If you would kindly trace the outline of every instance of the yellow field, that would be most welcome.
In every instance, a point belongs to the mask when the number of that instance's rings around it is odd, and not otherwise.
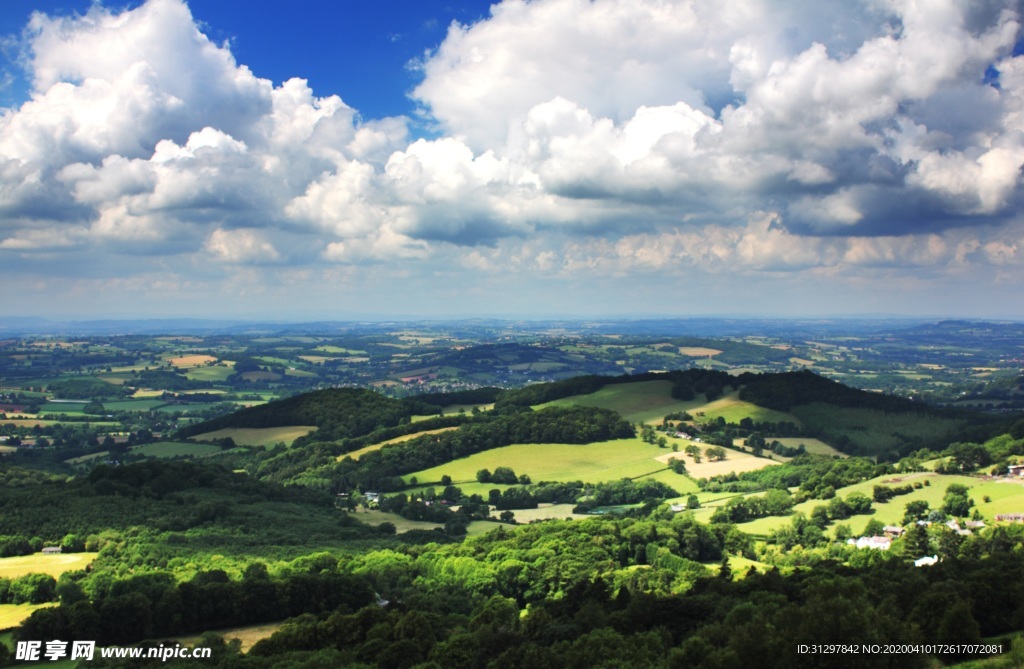
[[[131,397],[134,399],[159,397],[163,395],[165,391],[161,390],[145,389],[140,389],[135,391]]]
[[[0,604],[0,630],[3,630],[19,626],[25,620],[37,609],[48,607],[57,606],[57,603],[45,603],[36,605],[28,604]]]
[[[707,448],[708,444],[696,444],[702,450],[702,459],[700,463],[696,463],[682,452],[674,452],[661,455],[656,458],[660,462],[667,463],[669,459],[674,458],[684,461],[688,474],[695,478],[708,478],[714,476],[758,470],[768,466],[780,464],[767,458],[757,458],[750,454],[738,452],[731,449],[725,449],[727,454],[726,460],[720,461],[710,461],[703,455],[703,451]]]
[[[210,363],[216,362],[217,358],[207,355],[189,355],[168,359],[173,366],[180,368],[188,368],[200,366]]]
[[[544,503],[539,505],[537,509],[527,509],[513,510],[516,521],[520,523],[528,523],[533,521],[555,519],[562,519],[571,518],[578,519],[593,518],[590,515],[573,513],[574,504],[554,504]],[[493,512],[492,517],[497,518],[500,512]]]
[[[722,351],[714,349],[701,347],[679,347],[678,351],[680,355],[695,357],[710,357],[722,353]]]
[[[0,558],[0,578],[14,579],[30,573],[38,573],[47,574],[56,578],[65,572],[79,569],[83,569],[97,557],[98,553],[92,552],[52,555],[44,555],[40,553],[24,556]]]
[[[336,459],[340,461],[347,457],[351,457],[354,460],[358,460],[363,454],[378,450],[384,446],[391,444],[405,442],[424,435],[439,433],[458,429],[457,425],[456,426],[424,431],[408,435],[404,435],[359,449],[355,451],[338,456]]]
[[[17,451],[17,447],[4,445],[0,445],[0,454],[5,453],[11,453]]]
[[[277,622],[250,626],[213,630],[228,642],[237,639],[241,644],[241,652],[247,652],[257,642],[271,636],[283,626],[284,622]],[[200,635],[174,637],[173,640],[190,647],[194,647],[200,640]]]

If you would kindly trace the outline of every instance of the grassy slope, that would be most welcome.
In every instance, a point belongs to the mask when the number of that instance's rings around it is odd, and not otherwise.
[[[89,552],[55,555],[44,555],[40,553],[24,556],[0,558],[0,578],[15,579],[30,573],[38,573],[47,574],[56,578],[65,572],[79,569],[83,569],[97,557],[99,553]]]
[[[748,417],[757,422],[791,422],[799,425],[801,421],[791,414],[762,407],[739,399],[737,391],[733,391],[709,403],[697,407],[690,412],[696,415],[694,411],[703,413],[704,417],[714,419],[721,417],[730,423],[738,423],[744,418]]]
[[[537,408],[549,406],[592,406],[614,410],[631,422],[659,422],[666,414],[682,411],[691,411],[704,405],[701,399],[685,402],[674,399],[670,395],[672,383],[666,380],[658,380],[608,385],[591,394],[571,396],[541,405]]]
[[[475,482],[476,472],[484,468],[492,470],[499,466],[510,466],[519,474],[528,474],[533,481],[572,481],[579,480],[592,483],[645,476],[666,469],[665,465],[656,461],[655,457],[666,454],[666,450],[637,439],[621,439],[605,442],[581,445],[557,444],[518,444],[490,450],[406,476],[406,482],[414,475],[421,484],[439,482],[442,475],[449,474],[455,484]],[[673,486],[681,492],[696,489],[695,484],[685,477],[674,475],[677,480]]]
[[[267,446],[272,446],[279,442],[289,445],[296,439],[306,435],[315,430],[316,426],[287,426],[283,427],[257,428],[225,428],[197,435],[193,438],[199,441],[211,441],[219,439],[232,438],[237,445],[256,446],[260,445]]]
[[[0,604],[0,630],[17,627],[36,610],[42,608],[56,606],[56,603],[34,604]]]

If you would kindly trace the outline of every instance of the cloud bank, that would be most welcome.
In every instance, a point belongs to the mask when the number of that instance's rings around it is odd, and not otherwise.
[[[1014,54],[1021,37],[1020,6],[1011,0],[876,0],[824,2],[607,0],[504,0],[476,25],[452,24],[443,43],[416,64],[422,79],[410,94],[431,131],[422,137],[410,118],[363,119],[336,94],[318,97],[301,78],[274,84],[235,61],[229,46],[205,37],[182,0],[150,0],[124,12],[94,6],[86,15],[58,19],[35,13],[23,35],[32,98],[0,114],[0,259],[10,280],[104,280],[145,294],[146,278],[179,286],[198,281],[197,293],[276,290],[339,291],[382,277],[420,287],[517,279],[524,287],[618,276],[632,291],[656,274],[680,282],[699,276],[796,277],[835,292],[878,276],[930,286],[929,307],[938,312],[948,285],[1005,286],[1024,278],[1021,168],[1024,163],[1024,56]],[[626,292],[607,299],[628,304]]]

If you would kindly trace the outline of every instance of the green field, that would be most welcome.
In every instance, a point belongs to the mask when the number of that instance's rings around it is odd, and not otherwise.
[[[222,382],[235,373],[233,367],[221,365],[216,365],[212,366],[196,367],[185,372],[185,377],[191,380],[217,382]]]
[[[97,557],[98,553],[92,552],[69,553],[54,555],[44,555],[40,553],[24,556],[0,558],[0,578],[14,579],[30,573],[38,573],[47,574],[56,578],[61,574],[67,571],[83,569]]]
[[[156,408],[155,411],[163,413],[179,413],[189,411],[202,411],[210,408],[210,404],[206,403],[170,403]]]
[[[407,483],[414,475],[421,485],[440,481],[442,475],[449,475],[455,484],[476,483],[476,472],[484,468],[492,470],[499,466],[511,466],[518,475],[527,474],[534,481],[580,481],[594,483],[647,476],[665,470],[667,466],[653,459],[669,452],[634,438],[580,445],[562,444],[518,444],[490,450],[403,477]],[[696,484],[687,477],[673,474],[673,487],[681,493],[697,490]]]
[[[389,522],[395,525],[397,533],[403,533],[414,529],[427,530],[443,528],[443,524],[424,521],[408,520],[397,514],[373,509],[366,511],[360,510],[353,513],[353,517],[368,525],[377,526],[385,522]]]
[[[704,401],[698,400],[682,402],[671,397],[672,382],[665,380],[657,380],[608,385],[591,394],[571,396],[550,402],[540,406],[590,406],[614,410],[631,422],[660,422],[666,414],[682,411],[691,411],[704,405]]]
[[[83,410],[88,402],[47,402],[41,405],[39,411],[40,414],[56,414],[79,415],[83,415]]]
[[[134,455],[140,455],[157,458],[190,457],[201,457],[213,454],[221,451],[220,447],[212,444],[200,444],[169,442],[158,442],[134,447],[129,451]]]
[[[105,409],[109,411],[149,411],[158,408],[167,404],[166,400],[156,399],[135,399],[131,400],[104,402],[102,403]]]
[[[212,441],[227,438],[231,438],[237,445],[252,446],[272,446],[280,442],[290,445],[298,438],[306,435],[317,429],[315,426],[285,426],[281,427],[261,428],[226,428],[194,436],[197,441]]]
[[[48,607],[57,606],[57,603],[45,603],[43,604],[0,604],[0,630],[10,629],[18,626],[36,610]]]
[[[728,423],[738,423],[744,418],[750,418],[756,422],[791,422],[799,425],[801,421],[791,414],[761,407],[738,398],[738,391],[733,391],[703,406],[696,407],[695,411],[702,413],[705,418],[714,419],[721,417]]]

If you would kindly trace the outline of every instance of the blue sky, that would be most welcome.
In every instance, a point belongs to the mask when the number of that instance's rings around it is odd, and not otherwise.
[[[400,0],[377,0],[373,2],[343,2],[319,0],[296,0],[288,3],[271,0],[191,0],[188,4],[197,23],[215,43],[229,42],[233,55],[257,74],[278,84],[294,76],[306,78],[315,91],[343,93],[344,100],[369,118],[415,113],[407,93],[419,80],[413,64],[442,42],[452,21],[469,24],[486,17],[491,4],[490,0],[428,1]],[[4,0],[0,21],[0,35],[20,34],[33,11],[59,15],[85,14],[93,4],[92,0]],[[8,106],[22,102],[28,87],[19,68],[10,67],[10,75],[23,78],[5,92],[3,100]],[[140,0],[104,3],[115,8],[139,6]]]
[[[0,88],[0,282],[21,299],[3,301],[0,314],[62,317],[195,316],[318,318],[421,316],[620,316],[884,314],[1024,318],[1024,226],[1021,169],[1024,164],[1024,75],[1018,2],[967,3],[950,0],[831,2],[752,0],[505,0],[501,2],[244,2],[221,0],[108,2],[4,0],[0,14],[3,54]]]

